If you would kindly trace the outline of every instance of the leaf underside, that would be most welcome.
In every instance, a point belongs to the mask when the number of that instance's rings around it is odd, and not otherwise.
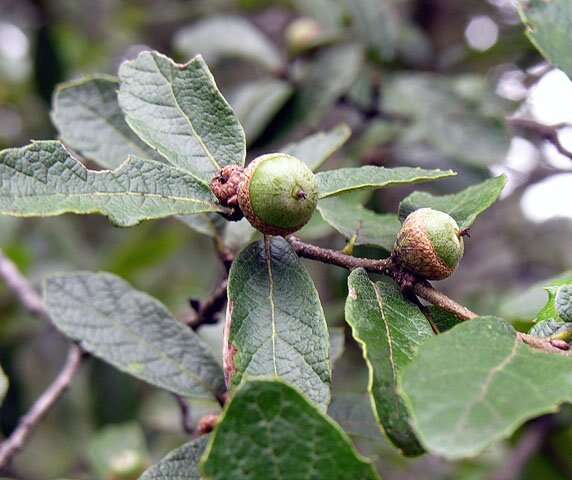
[[[209,439],[209,435],[203,435],[197,439],[187,443],[171,452],[157,463],[144,472],[139,480],[201,480],[199,466],[200,459],[206,448]]]
[[[333,196],[319,201],[317,209],[326,222],[344,236],[352,241],[354,245],[370,245],[382,247],[388,252],[392,250],[397,234],[402,226],[396,214],[380,214],[367,209],[360,204],[343,198],[343,196]]]
[[[225,389],[222,369],[196,334],[172,316],[160,302],[146,294],[133,289],[129,284],[112,274],[82,272],[63,276],[50,277],[46,282],[44,292],[47,309],[54,323],[64,334],[81,344],[82,348],[123,371],[152,384],[181,395],[200,398],[215,399],[221,395]]]
[[[80,153],[85,158],[93,161],[105,168],[116,168],[130,156],[161,161],[166,160],[142,141],[129,127],[119,106],[117,95],[119,84],[118,79],[108,76],[99,75],[85,77],[79,80],[65,83],[59,86],[54,96],[51,118],[59,133],[60,138],[65,145]]]

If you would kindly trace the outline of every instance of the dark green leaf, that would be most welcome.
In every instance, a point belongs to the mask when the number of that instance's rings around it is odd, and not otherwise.
[[[91,171],[71,156],[58,141],[41,141],[22,148],[3,150],[0,154],[0,213],[23,217],[60,215],[66,213],[88,214],[97,213],[108,216],[112,222],[120,226],[132,226],[144,220],[166,217],[177,214],[188,214],[221,211],[220,207],[208,186],[187,173],[166,164],[132,157],[115,170]]]
[[[229,102],[236,113],[244,128],[246,135],[247,143],[252,144],[260,135],[268,125],[272,119],[284,105],[293,93],[293,89],[287,82],[275,79],[265,79],[253,82],[242,85],[229,95]]]
[[[65,83],[59,86],[54,97],[51,118],[58,130],[61,139],[65,144],[81,154],[84,158],[92,160],[106,168],[116,168],[130,156],[164,161],[164,159],[137,137],[127,124],[118,103],[117,97],[118,81],[114,77],[104,76],[88,76],[76,81]]]
[[[176,49],[188,58],[197,55],[203,55],[208,63],[212,64],[224,58],[243,58],[257,62],[271,70],[278,70],[282,65],[283,59],[280,53],[270,40],[246,19],[238,16],[213,16],[193,24],[177,32],[174,42]]]
[[[318,210],[325,221],[348,239],[352,240],[355,245],[372,245],[379,246],[388,251],[392,250],[397,233],[401,227],[398,217],[393,214],[379,214],[367,209],[360,204],[345,199],[340,197],[323,198],[318,204]]]
[[[245,141],[244,132],[234,113],[216,86],[214,79],[202,57],[197,56],[185,65],[176,64],[167,57],[155,52],[142,52],[135,60],[124,62],[119,69],[120,86],[119,93],[119,102],[129,125],[143,140],[161,153],[169,162],[207,182],[225,165],[234,164],[244,165],[245,155]]]
[[[412,211],[426,207],[431,208],[445,212],[452,216],[457,222],[461,229],[469,228],[473,224],[477,217],[497,201],[506,183],[506,177],[502,174],[501,176],[489,179],[479,184],[467,188],[455,194],[439,196],[435,196],[425,192],[414,192],[407,197],[400,203],[399,210],[399,217],[402,222]]]
[[[194,332],[174,318],[160,302],[146,294],[136,290],[120,278],[110,274],[82,272],[73,274],[48,278],[45,287],[45,299],[50,316],[58,328],[69,337],[79,342],[85,350],[101,358],[117,368],[145,381],[175,393],[189,397],[216,398],[224,391],[224,380],[221,368],[208,350]]]
[[[330,398],[329,336],[321,304],[312,280],[288,242],[280,237],[268,237],[263,241],[255,242],[244,249],[235,260],[230,271],[228,296],[227,329],[228,341],[226,345],[225,366],[228,382],[235,386],[240,384],[244,377],[266,376],[275,375],[292,383],[325,410]]]
[[[204,452],[210,436],[204,435],[197,439],[186,444],[174,450],[166,456],[155,465],[150,468],[141,476],[139,480],[201,480],[199,465],[200,459]]]
[[[464,322],[445,333],[429,340],[420,347],[417,355],[402,374],[402,388],[405,393],[414,428],[421,442],[430,452],[452,459],[474,456],[493,442],[508,437],[526,420],[556,410],[560,404],[572,400],[571,358],[534,350],[518,341],[511,326],[498,318],[484,317],[479,319]]]
[[[568,0],[518,0],[519,10],[522,20],[527,26],[527,35],[530,40],[547,60],[557,67],[563,70],[572,79],[572,60],[569,49],[572,42],[572,6]]]
[[[419,168],[403,167],[389,168],[374,166],[365,166],[353,168],[344,168],[316,173],[320,191],[320,198],[325,198],[330,196],[342,194],[353,190],[376,189],[397,185],[420,183],[456,175],[454,171],[448,170],[444,171],[440,170],[427,170]]]
[[[369,390],[374,402],[377,417],[391,441],[407,455],[420,455],[423,451],[409,424],[409,417],[403,399],[398,391],[398,382],[402,369],[411,362],[418,346],[433,335],[430,325],[417,306],[404,299],[395,283],[387,278],[374,283],[369,279],[364,269],[358,269],[351,273],[348,280],[349,293],[346,303],[346,320],[352,328],[353,336],[362,348],[370,373]]]
[[[342,124],[329,131],[325,132],[319,132],[305,138],[299,142],[288,145],[282,149],[282,152],[295,156],[307,164],[310,169],[316,170],[339,149],[341,148],[351,135],[351,131],[347,125]]]
[[[293,388],[277,380],[254,380],[244,384],[236,393],[214,433],[202,463],[202,472],[206,480],[266,480],[270,479],[339,480],[371,480],[379,478],[370,464],[356,453],[349,438],[334,422],[324,415],[311,403]]]
[[[463,320],[458,317],[454,314],[447,311],[437,306],[432,305],[427,307],[431,320],[436,327],[439,332],[442,333],[452,328],[463,321]]]

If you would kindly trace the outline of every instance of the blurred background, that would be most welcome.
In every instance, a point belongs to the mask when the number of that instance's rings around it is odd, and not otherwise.
[[[317,131],[347,122],[354,133],[345,148],[324,166],[406,165],[457,170],[459,176],[419,187],[437,194],[452,193],[503,172],[509,179],[501,200],[475,223],[459,272],[437,286],[479,313],[499,315],[525,330],[546,299],[542,287],[552,277],[572,276],[572,160],[525,123],[506,119],[523,118],[546,126],[556,125],[564,152],[572,147],[572,81],[544,62],[525,36],[513,0],[69,0],[0,0],[0,148],[21,146],[33,139],[55,138],[58,134],[49,117],[56,84],[98,72],[115,75],[119,64],[145,49],[156,49],[182,63],[201,52],[246,129],[250,159]],[[157,391],[91,358],[67,394],[40,427],[6,474],[8,478],[39,480],[56,478],[99,479],[137,478],[139,471],[188,438],[181,429],[179,406],[169,393]],[[128,229],[113,228],[103,217],[63,217],[37,220],[0,217],[0,247],[38,287],[46,274],[77,270],[110,270],[163,302],[182,319],[190,313],[189,300],[208,297],[223,273],[210,237],[175,219],[151,222]],[[343,306],[347,292],[345,271],[308,262],[341,354],[334,367],[334,398],[330,413],[346,428],[362,452],[374,459],[384,479],[454,479],[487,478],[502,468],[520,434],[470,461],[451,463],[427,455],[418,459],[403,459],[386,441],[373,422],[366,396],[367,372],[359,350],[343,330]],[[66,351],[66,341],[50,326],[28,316],[0,283],[0,362],[11,383],[0,413],[0,436],[8,436],[21,416],[59,369]],[[572,429],[566,429],[539,450],[521,478],[572,478]],[[347,240],[317,217],[301,234],[305,240],[340,249]],[[413,190],[409,188],[386,189],[361,200],[378,212],[395,213],[400,200]],[[221,325],[198,330],[218,353],[221,349]],[[249,232],[235,227],[226,233],[228,242],[237,248],[249,240]],[[191,405],[195,422],[206,412],[217,411],[217,405]],[[363,246],[355,253],[380,257],[388,254],[383,249]]]

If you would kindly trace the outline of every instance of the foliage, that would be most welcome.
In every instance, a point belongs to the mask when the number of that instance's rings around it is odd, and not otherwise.
[[[89,358],[79,386],[54,422],[59,435],[78,417],[74,440],[90,435],[86,452],[71,451],[62,465],[42,461],[48,474],[120,480],[315,478],[364,479],[393,478],[398,464],[414,470],[432,455],[448,460],[449,475],[469,479],[467,459],[478,456],[478,467],[491,473],[485,448],[506,448],[539,417],[553,419],[567,435],[572,424],[562,406],[572,400],[569,346],[572,342],[572,282],[569,274],[538,284],[533,292],[486,301],[486,280],[467,301],[474,309],[494,311],[504,318],[476,316],[401,266],[392,247],[407,215],[426,206],[450,214],[462,229],[475,228],[477,258],[443,287],[455,296],[480,264],[497,260],[491,247],[513,220],[506,175],[496,173],[511,144],[504,120],[515,105],[496,96],[485,70],[531,57],[527,43],[516,50],[499,39],[498,50],[478,56],[433,50],[448,42],[417,18],[408,2],[361,0],[269,2],[235,1],[239,8],[221,8],[213,2],[198,2],[198,15],[173,34],[173,48],[183,64],[158,51],[143,49],[120,63],[116,76],[93,74],[62,83],[54,90],[50,116],[58,137],[0,151],[0,214],[9,217],[58,217],[64,214],[100,214],[122,229],[106,228],[105,219],[47,218],[31,223],[0,216],[0,275],[33,314],[48,320]],[[299,158],[314,172],[320,190],[316,215],[294,238],[262,235],[245,221],[228,222],[229,208],[219,203],[210,183],[227,166],[243,167],[253,158],[268,152],[284,152]],[[9,443],[19,417],[25,412],[20,388],[39,393],[43,374],[20,381],[19,342],[41,328],[15,311],[1,290],[0,309],[12,320],[0,329],[0,401],[3,405],[0,425]],[[522,0],[518,10],[532,42],[551,63],[571,74],[566,47],[572,39],[572,11],[565,0]],[[293,50],[284,45],[283,27],[271,28],[273,5],[286,19],[311,17],[318,31],[302,49]],[[44,278],[44,298],[37,298],[18,275],[18,267],[35,281]],[[166,2],[164,18],[176,18],[186,9],[177,2]],[[302,257],[352,269],[350,273],[303,262]],[[60,352],[61,340],[49,339],[40,351]],[[49,444],[37,431],[45,458],[54,456]],[[146,23],[124,6],[136,30]],[[88,397],[105,398],[105,405],[86,407]],[[27,478],[25,456],[13,468]],[[542,286],[549,296],[544,307],[537,303]],[[443,472],[427,472],[427,478],[446,478]],[[121,426],[105,407],[116,407]],[[197,439],[180,436],[180,425]]]

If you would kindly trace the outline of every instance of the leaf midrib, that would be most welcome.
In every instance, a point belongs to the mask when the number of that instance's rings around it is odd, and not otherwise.
[[[268,236],[264,236],[264,246],[269,282],[269,298],[271,309],[271,320],[272,332],[271,336],[272,342],[272,356],[274,372],[275,375],[278,376],[278,371],[276,361],[276,320],[274,296],[274,285],[272,273],[271,258],[270,244],[270,240]]]
[[[166,200],[170,200],[194,203],[199,203],[213,207],[217,207],[216,203],[211,203],[207,201],[195,199],[188,197],[171,196],[159,194],[139,192],[97,192],[67,193],[62,193],[58,192],[52,193],[39,193],[23,195],[19,194],[13,195],[4,194],[0,193],[0,198],[6,198],[10,199],[15,198],[34,198],[38,197],[43,198],[60,196],[68,198],[80,197],[85,196],[90,197],[94,196],[107,197],[113,197],[132,196],[139,197],[160,198]],[[218,207],[215,211],[219,211]]]
[[[508,355],[497,365],[490,370],[483,383],[479,391],[479,394],[476,399],[468,403],[460,417],[452,437],[457,437],[465,426],[469,416],[474,407],[476,407],[479,403],[483,403],[493,382],[496,377],[513,359],[516,355],[519,343],[515,336],[512,348]]]
[[[179,112],[186,121],[191,129],[192,135],[199,144],[205,153],[207,157],[213,165],[217,171],[221,169],[220,165],[218,163],[199,135],[197,133],[190,118],[183,110],[179,104],[178,100],[173,89],[173,87],[169,80],[164,74],[158,64],[156,56],[152,54],[153,61],[160,76],[164,79],[167,86],[174,102],[174,106]],[[172,69],[172,63],[169,59],[169,68]]]

